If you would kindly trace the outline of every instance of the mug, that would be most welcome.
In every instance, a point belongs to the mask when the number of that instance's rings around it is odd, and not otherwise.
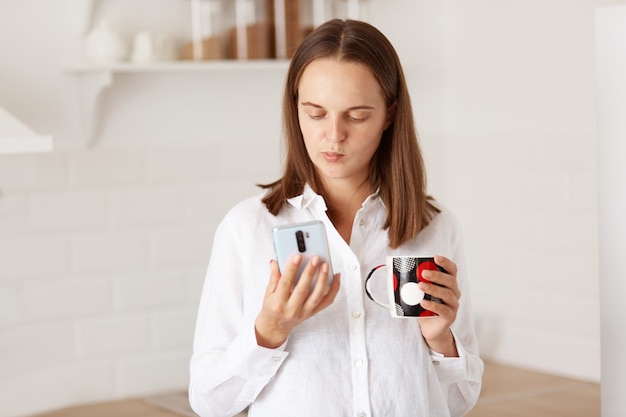
[[[139,63],[147,63],[157,61],[159,53],[157,39],[155,35],[149,32],[138,32],[133,39],[132,48],[131,61]]]
[[[425,309],[419,304],[423,299],[443,303],[440,299],[424,293],[418,288],[418,282],[432,283],[421,276],[424,270],[446,271],[435,263],[433,257],[399,256],[386,256],[386,263],[372,268],[365,281],[365,290],[368,297],[378,304],[388,309],[393,317],[420,317],[437,316],[434,312]],[[389,303],[385,303],[376,299],[370,291],[370,280],[380,268],[386,270],[386,284]]]
[[[137,33],[134,38],[131,56],[131,61],[137,63],[147,63],[171,60],[175,59],[173,51],[173,45],[171,40],[162,35],[145,31]]]

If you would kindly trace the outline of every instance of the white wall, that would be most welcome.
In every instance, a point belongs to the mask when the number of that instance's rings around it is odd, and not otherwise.
[[[75,79],[64,70],[79,59],[80,41],[68,28],[67,10],[55,2],[39,0],[0,0],[0,103],[42,133],[53,133],[58,149],[50,155],[0,156],[0,416],[16,416],[74,403],[96,401],[185,388],[195,310],[216,222],[232,203],[253,192],[255,182],[272,180],[278,173],[279,108],[283,73],[276,71],[136,76],[116,76],[114,87],[104,93],[99,143],[85,149],[76,134]],[[405,64],[430,175],[431,192],[454,209],[464,225],[472,284],[472,294],[485,358],[594,381],[599,380],[599,331],[593,27],[593,1],[457,1],[369,0],[369,19],[390,36]],[[129,36],[139,25],[181,35],[177,0],[133,1],[106,0],[96,11],[96,19],[107,14]],[[149,6],[149,14],[134,9]]]
[[[444,197],[456,210],[465,226],[474,303],[484,355],[499,361],[596,381],[600,379],[599,364],[600,351],[599,334],[597,206],[594,86],[594,5],[592,1],[450,1],[445,1],[442,33],[445,71],[443,120],[446,164],[442,172],[445,177]]]

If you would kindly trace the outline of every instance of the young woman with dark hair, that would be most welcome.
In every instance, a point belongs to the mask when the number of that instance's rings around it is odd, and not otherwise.
[[[235,205],[217,228],[199,310],[191,365],[190,402],[200,416],[232,416],[247,408],[250,416],[463,416],[479,398],[483,367],[473,326],[460,230],[450,211],[427,195],[424,165],[418,143],[409,95],[401,65],[393,46],[379,30],[365,22],[332,20],[315,29],[301,44],[291,60],[283,98],[283,121],[287,152],[283,176],[275,182],[261,186],[266,192]],[[421,301],[423,307],[436,313],[435,317],[398,319],[364,297],[364,281],[368,272],[390,255],[435,256],[435,262],[448,272],[434,272],[419,288],[444,302]],[[295,256],[282,272],[274,259],[271,231],[275,226],[321,220],[328,236],[332,265],[313,257],[297,282],[294,277],[303,257]],[[324,278],[332,268],[336,275],[328,287]]]

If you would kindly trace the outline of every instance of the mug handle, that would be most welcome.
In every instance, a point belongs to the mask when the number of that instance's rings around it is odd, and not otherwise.
[[[373,301],[381,306],[386,308],[388,309],[391,307],[387,304],[383,303],[380,301],[374,298],[369,289],[369,281],[370,279],[377,270],[381,268],[386,267],[386,264],[382,264],[373,268],[369,273],[366,278],[365,283],[365,287],[366,295]]]

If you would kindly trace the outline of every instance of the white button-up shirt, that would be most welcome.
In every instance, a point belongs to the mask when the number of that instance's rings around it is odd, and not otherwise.
[[[247,408],[250,417],[336,416],[401,417],[415,416],[428,417],[462,416],[474,405],[480,392],[483,364],[479,356],[470,307],[470,297],[460,233],[456,221],[445,207],[414,240],[392,250],[388,245],[387,231],[382,229],[387,211],[377,195],[369,196],[356,215],[349,245],[344,241],[328,218],[324,199],[306,186],[303,195],[290,199],[277,217],[269,213],[258,196],[239,203],[225,217],[217,228],[198,313],[193,354],[190,365],[190,403],[199,416],[232,416]],[[275,258],[271,233],[274,226],[303,222],[322,219],[326,227],[333,271],[341,273],[341,288],[333,304],[296,327],[282,346],[276,349],[260,348],[256,342],[254,324],[261,307],[270,274],[269,261]],[[462,295],[456,320],[452,327],[459,358],[444,357],[429,350],[421,334],[417,318],[392,318],[389,311],[368,299],[364,290],[364,281],[371,268],[384,263],[387,255],[444,256],[455,262],[458,268],[457,279]],[[385,299],[385,273],[380,273],[372,279],[371,291],[381,299]]]

